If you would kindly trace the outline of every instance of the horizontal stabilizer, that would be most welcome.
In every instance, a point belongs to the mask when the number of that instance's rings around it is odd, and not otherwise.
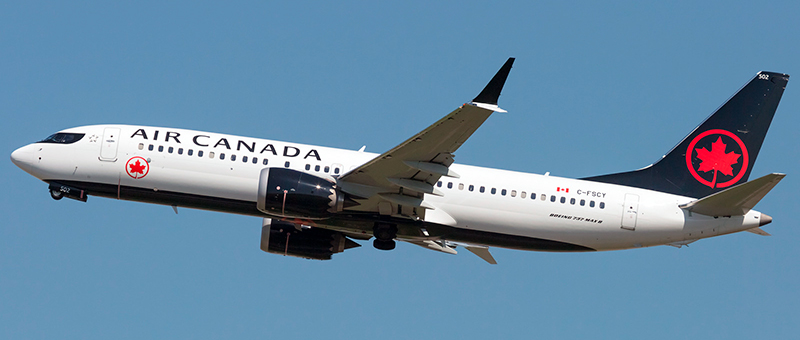
[[[466,249],[476,255],[490,264],[497,264],[496,260],[495,260],[491,254],[488,249],[488,247],[476,246],[465,246]]]
[[[763,230],[759,227],[754,227],[756,228],[747,229],[746,231],[759,235],[764,236],[770,236],[772,235]]]
[[[691,212],[711,216],[738,216],[746,214],[750,210],[779,182],[786,176],[782,174],[773,173],[762,177],[730,188],[691,202],[680,205],[680,208],[688,210]]]
[[[424,248],[441,252],[454,255],[458,253],[456,250],[446,245],[442,245],[441,243],[429,240],[402,240],[404,241]]]

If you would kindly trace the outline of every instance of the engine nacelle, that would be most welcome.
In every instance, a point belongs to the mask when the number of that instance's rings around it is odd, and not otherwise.
[[[338,189],[333,181],[295,170],[283,168],[264,168],[260,174],[257,207],[260,211],[273,216],[288,218],[315,219],[323,219],[343,210],[345,206],[345,194]]]
[[[309,259],[325,260],[329,260],[333,254],[342,252],[347,249],[360,246],[359,244],[349,239],[340,232],[319,228],[298,228],[294,224],[286,222],[273,220],[265,218],[262,228],[261,245],[261,249],[266,252]]]

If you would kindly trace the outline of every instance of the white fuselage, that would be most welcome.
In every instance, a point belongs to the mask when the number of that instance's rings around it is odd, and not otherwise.
[[[761,213],[753,210],[742,216],[716,218],[687,212],[678,205],[694,200],[691,198],[619,185],[455,164],[450,167],[460,178],[442,177],[437,187],[443,196],[425,195],[425,202],[436,208],[426,212],[425,221],[457,228],[564,242],[599,250],[614,250],[668,244],[681,244],[698,239],[741,231],[760,226]],[[64,181],[146,189],[158,192],[180,193],[256,204],[260,170],[266,167],[285,167],[322,177],[335,178],[377,156],[371,153],[181,129],[118,125],[95,125],[68,129],[63,132],[85,133],[85,137],[73,144],[34,143],[19,149],[11,156],[15,163],[35,177],[50,182]],[[138,156],[147,160],[147,174],[130,173],[126,165],[130,159]],[[206,207],[206,209],[238,213],[222,207]],[[251,216],[270,217],[254,209]],[[160,203],[182,206],[181,200]]]

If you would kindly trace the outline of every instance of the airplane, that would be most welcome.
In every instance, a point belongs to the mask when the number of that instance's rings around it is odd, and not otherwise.
[[[743,231],[769,236],[761,227],[773,221],[771,216],[752,209],[785,175],[775,172],[748,182],[749,176],[789,78],[786,74],[760,71],[728,100],[657,162],[634,171],[575,179],[458,164],[454,163],[454,154],[493,112],[505,112],[497,103],[515,58],[509,58],[484,88],[474,99],[382,154],[287,142],[175,128],[128,125],[95,125],[70,128],[13,151],[11,162],[47,184],[52,199],[68,198],[86,202],[89,196],[135,201],[180,207],[262,217],[261,249],[265,252],[326,261],[336,254],[361,245],[354,240],[373,240],[374,248],[391,251],[399,240],[440,252],[456,254],[459,246],[496,265],[490,247],[549,252],[583,252],[616,250],[668,245],[680,248],[701,239]]]

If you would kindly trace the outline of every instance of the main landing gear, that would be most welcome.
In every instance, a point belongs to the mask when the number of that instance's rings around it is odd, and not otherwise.
[[[396,244],[394,239],[397,235],[397,229],[396,225],[387,223],[382,223],[378,222],[380,223],[376,223],[373,229],[373,236],[376,238],[373,242],[373,246],[378,249],[383,250],[391,250],[395,248]]]

